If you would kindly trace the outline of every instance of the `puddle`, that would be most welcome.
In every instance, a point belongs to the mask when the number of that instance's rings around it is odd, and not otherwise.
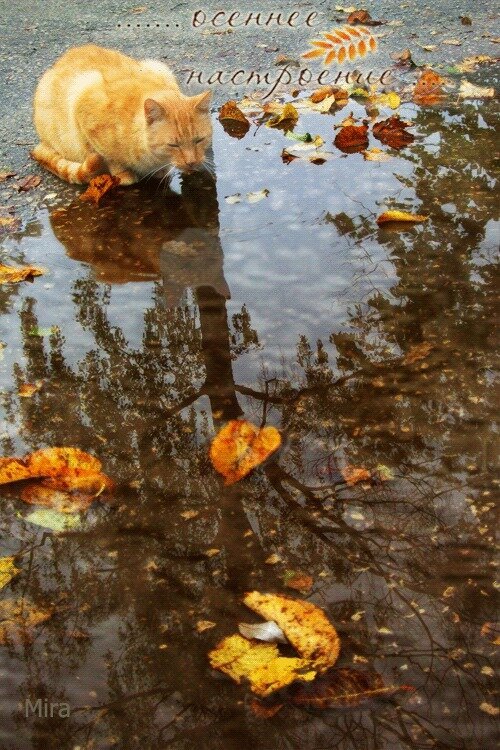
[[[25,520],[32,509],[7,489],[0,509],[0,556],[21,553],[21,574],[1,593],[56,607],[56,615],[39,627],[31,645],[6,644],[0,651],[2,690],[0,747],[33,748],[315,748],[462,748],[484,750],[493,742],[494,534],[494,264],[498,239],[494,187],[494,105],[422,109],[403,105],[400,116],[413,122],[416,141],[384,163],[366,162],[361,154],[344,155],[332,145],[333,123],[366,111],[354,102],[334,117],[302,113],[297,131],[321,135],[331,156],[323,165],[281,161],[281,150],[292,144],[279,131],[253,127],[242,140],[231,138],[214,122],[215,182],[200,174],[164,194],[153,184],[108,195],[99,209],[80,203],[41,212],[23,233],[3,239],[2,262],[40,264],[49,271],[31,284],[0,286],[1,328],[2,455],[21,455],[47,445],[77,446],[98,456],[120,487],[112,502],[94,502],[78,530],[55,536]],[[252,620],[239,598],[248,589],[296,594],[284,587],[285,571],[305,571],[315,579],[310,599],[324,608],[342,638],[340,666],[377,670],[388,684],[414,686],[412,694],[350,708],[313,712],[287,707],[269,721],[253,716],[244,689],[209,668],[207,652],[240,621]],[[282,429],[285,444],[277,458],[238,484],[225,489],[209,464],[207,445],[225,420],[239,416]],[[391,481],[346,487],[339,472],[347,465],[391,471]],[[405,228],[377,228],[376,216],[392,207],[430,216],[427,222]],[[26,700],[69,703],[70,718],[25,716]],[[44,383],[32,398],[17,397],[21,383]],[[270,193],[254,204],[244,196],[265,189]],[[214,627],[197,633],[199,620],[213,621]],[[225,200],[240,192],[240,203]]]

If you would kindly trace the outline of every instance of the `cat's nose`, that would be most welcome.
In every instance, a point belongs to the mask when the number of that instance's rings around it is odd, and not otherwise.
[[[191,162],[186,162],[185,169],[185,170],[190,172],[194,171],[197,165],[197,162],[193,161],[189,161]]]

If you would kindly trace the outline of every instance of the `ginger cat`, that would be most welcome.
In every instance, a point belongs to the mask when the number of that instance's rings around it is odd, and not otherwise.
[[[34,100],[34,123],[41,141],[30,154],[42,165],[66,181],[73,183],[87,183],[98,174],[109,173],[119,177],[122,185],[131,185],[150,173],[165,176],[176,168],[189,173],[204,166],[206,149],[210,146],[212,131],[209,109],[210,91],[191,97],[182,94],[173,74],[164,63],[152,60],[137,61],[118,52],[93,45],[85,45],[68,51],[43,75],[36,89]]]

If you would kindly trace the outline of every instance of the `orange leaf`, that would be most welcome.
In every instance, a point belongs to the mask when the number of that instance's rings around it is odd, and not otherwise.
[[[94,178],[90,181],[89,186],[84,193],[80,194],[80,200],[92,202],[97,206],[104,195],[117,186],[120,182],[120,178],[109,174],[103,174]]]
[[[325,51],[318,49],[305,53],[301,56],[306,59],[312,59],[320,57],[322,57]]]
[[[343,42],[343,40],[339,37],[333,34],[327,33],[325,33],[324,36],[328,39],[336,43],[337,44],[342,44]]]
[[[366,55],[367,51],[366,41],[362,40],[361,40],[358,45],[357,52],[358,50],[358,55],[362,57]]]
[[[114,483],[105,475],[100,473],[96,474],[92,473],[84,474],[67,471],[58,476],[28,483],[23,487],[20,496],[24,502],[47,507],[57,511],[71,513],[87,509],[94,499],[105,491],[111,491],[114,487]]]
[[[336,54],[336,50],[331,50],[327,55],[325,59],[325,65],[329,65],[335,60]]]
[[[346,58],[346,51],[345,47],[342,46],[339,50],[338,55],[338,63],[341,64]]]
[[[99,473],[102,466],[101,462],[97,459],[89,454],[76,448],[47,448],[34,452],[26,457],[25,461],[31,477],[55,477],[69,470],[77,474]]]
[[[312,45],[325,49],[330,49],[332,45],[328,42],[326,42],[319,40],[312,40],[311,43]]]
[[[372,476],[370,471],[363,468],[358,468],[352,465],[348,465],[341,470],[341,474],[348,485],[352,486],[360,482],[366,481],[370,481]]]
[[[444,94],[442,89],[442,85],[445,81],[445,79],[430,69],[423,72],[418,80],[413,92],[413,98],[420,104],[432,104],[439,100]]]
[[[348,50],[349,56],[349,57],[351,61],[355,59],[357,55],[357,50],[355,45],[353,44],[352,43],[349,47],[349,52]]]
[[[260,429],[245,420],[230,420],[220,431],[214,439],[210,448],[210,458],[215,469],[224,476],[226,485],[232,484],[240,480],[256,467],[262,463],[274,452],[278,449],[281,443],[281,436],[276,428],[269,426]]]
[[[397,210],[393,210],[382,213],[377,219],[377,224],[381,225],[390,222],[403,222],[418,223],[426,221],[428,218],[427,216],[419,215]]]
[[[373,129],[373,135],[384,144],[396,149],[400,149],[410,144],[414,141],[414,136],[406,131],[410,124],[404,121],[397,115],[394,115],[383,121],[374,124]]]
[[[29,470],[22,459],[12,458],[0,458],[0,485],[19,481],[30,478],[31,475]]]

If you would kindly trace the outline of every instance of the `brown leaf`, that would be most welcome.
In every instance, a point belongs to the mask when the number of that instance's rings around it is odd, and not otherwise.
[[[17,176],[17,172],[8,171],[4,171],[6,172],[0,172],[0,183],[1,183],[12,177]]]
[[[313,683],[296,683],[289,688],[290,699],[293,704],[304,708],[325,709],[337,708],[347,706],[357,706],[371,699],[391,696],[398,692],[413,690],[411,686],[385,686],[382,678],[376,671],[360,671],[349,668],[330,669],[325,675],[318,677]]]
[[[334,143],[339,149],[345,153],[354,153],[364,151],[368,145],[368,126],[364,124],[359,126],[351,125],[347,126],[340,129],[335,138]]]
[[[345,481],[348,485],[353,486],[360,482],[370,481],[372,477],[371,472],[363,468],[356,467],[351,465],[348,465],[342,469],[341,468],[341,473]]]
[[[395,114],[385,120],[375,123],[373,127],[373,135],[384,144],[396,149],[400,149],[411,144],[414,140],[414,136],[406,130],[411,124],[402,120],[399,115]]]
[[[13,267],[2,265],[0,265],[0,284],[9,283],[17,283],[21,281],[32,281],[35,276],[39,276],[44,274],[46,270],[33,266]]]
[[[17,182],[15,186],[18,192],[26,192],[38,186],[42,182],[42,178],[37,175],[28,175]]]
[[[67,471],[56,477],[51,477],[37,481],[27,483],[21,490],[20,497],[25,503],[48,507],[59,512],[70,513],[86,510],[94,500],[105,492],[111,492],[114,488],[114,484],[105,474],[84,474]]]
[[[381,25],[385,22],[375,20],[371,18],[370,14],[367,10],[362,9],[353,11],[348,17],[347,20],[347,24],[353,25],[360,24],[368,26],[376,26]]]
[[[48,608],[38,608],[23,599],[11,600],[13,599],[7,599],[0,602],[0,645],[5,645],[12,642],[17,643],[26,643],[31,641],[33,637],[33,632],[36,626],[50,618],[53,614],[53,610]]]
[[[20,227],[21,223],[19,218],[15,217],[10,217],[0,216],[0,232],[13,232],[17,231]]]
[[[281,443],[280,434],[276,428],[269,426],[260,429],[250,423],[243,420],[230,420],[220,431],[214,439],[210,448],[210,458],[215,469],[225,477],[225,484],[232,484],[240,480],[256,467],[262,463],[274,452],[278,449]]]
[[[330,96],[335,95],[335,87],[328,85],[329,86],[324,86],[314,91],[310,96],[310,98],[313,103],[317,103],[321,102],[325,99]]]
[[[32,397],[35,393],[39,391],[43,385],[43,380],[39,380],[34,383],[27,383],[21,384],[18,390],[18,395],[24,398],[28,398]]]
[[[117,186],[120,182],[120,178],[109,174],[103,174],[96,177],[91,180],[87,189],[79,196],[82,201],[92,202],[97,206],[104,195]]]
[[[421,105],[433,104],[440,101],[445,94],[441,86],[445,83],[445,79],[430,69],[423,71],[416,84],[413,93],[413,97],[414,101]]]
[[[239,139],[244,137],[250,128],[250,123],[242,111],[239,109],[235,100],[231,100],[222,105],[219,111],[219,119],[226,133],[231,136]]]
[[[299,116],[297,109],[290,103],[285,103],[281,112],[276,114],[266,122],[266,126],[270,128],[280,128],[286,130],[292,129],[297,123]]]
[[[282,703],[267,703],[263,701],[257,699],[253,699],[250,703],[250,708],[255,716],[259,718],[271,718],[280,711],[284,704]]]
[[[411,346],[405,355],[403,359],[403,364],[407,365],[418,361],[425,358],[430,352],[434,348],[432,344],[425,342],[421,342],[423,343]]]
[[[284,578],[285,586],[303,593],[308,593],[311,589],[314,582],[312,577],[304,573],[292,571],[286,571]]]
[[[411,52],[409,48],[405,48],[402,52],[398,53],[392,53],[391,58],[397,62],[397,64],[402,66],[407,65],[411,67],[416,67],[414,62],[412,58]]]

